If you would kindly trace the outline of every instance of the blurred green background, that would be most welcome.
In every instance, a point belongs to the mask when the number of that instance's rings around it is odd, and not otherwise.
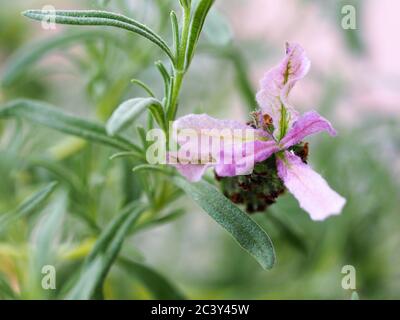
[[[342,214],[322,222],[313,222],[290,195],[283,196],[268,211],[253,216],[271,236],[277,253],[277,263],[272,271],[265,271],[218,226],[188,198],[182,197],[166,209],[172,212],[186,207],[185,214],[177,213],[172,221],[162,221],[133,232],[124,244],[120,258],[113,266],[106,280],[104,294],[107,299],[140,299],[184,297],[194,299],[349,299],[352,292],[342,288],[342,266],[355,266],[357,291],[361,299],[400,299],[399,247],[400,201],[400,130],[399,126],[400,78],[400,45],[396,40],[399,23],[393,12],[400,6],[396,1],[222,0],[216,4],[207,20],[200,46],[183,88],[179,114],[206,112],[215,117],[245,119],[247,112],[255,107],[254,96],[260,76],[281,59],[285,41],[296,41],[304,46],[312,62],[310,74],[296,89],[291,101],[300,110],[316,109],[333,123],[340,135],[334,140],[323,135],[310,140],[310,162],[348,202]],[[82,262],[99,233],[125,204],[147,187],[143,175],[131,173],[132,163],[126,160],[110,160],[113,151],[105,147],[89,144],[25,121],[0,121],[0,212],[3,216],[53,180],[60,184],[40,211],[11,223],[0,232],[0,298],[42,299],[59,297],[77,273]],[[162,82],[153,64],[163,56],[158,49],[139,37],[119,30],[58,25],[55,30],[44,30],[40,24],[20,16],[21,11],[50,4],[59,9],[106,9],[122,13],[144,22],[170,40],[169,11],[177,8],[178,0],[120,0],[100,1],[52,0],[2,1],[0,13],[0,47],[1,103],[20,97],[41,99],[78,116],[104,122],[123,99],[143,95],[141,89],[132,85],[129,80],[136,77],[151,85],[158,95],[162,93]],[[57,290],[43,290],[40,286],[41,273],[39,266],[52,263],[57,268]],[[341,7],[350,2],[357,10],[357,30],[343,30]],[[169,198],[174,195],[160,194],[155,199]],[[130,139],[136,140],[136,132],[132,130]]]

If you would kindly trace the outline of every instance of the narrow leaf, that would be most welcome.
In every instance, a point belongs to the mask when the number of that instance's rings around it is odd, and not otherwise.
[[[120,137],[112,137],[108,136],[103,125],[78,118],[64,113],[60,111],[48,104],[43,102],[31,100],[15,100],[8,103],[2,108],[0,108],[0,118],[13,117],[21,117],[33,122],[55,129],[64,133],[80,137],[87,140],[105,145],[125,151],[135,150],[140,152],[141,149],[128,141]]]
[[[108,134],[113,136],[126,128],[142,114],[146,109],[157,110],[162,110],[161,104],[157,99],[151,98],[134,98],[124,102],[119,106],[115,110],[110,118],[107,123],[106,128]],[[161,119],[155,119],[158,120],[163,120],[163,116],[161,114]],[[162,123],[163,127],[165,125]]]
[[[125,258],[120,258],[118,261],[121,266],[127,271],[143,283],[149,290],[152,294],[154,299],[165,300],[181,300],[185,299],[181,292],[178,291],[173,284],[162,275],[153,269],[143,264],[132,261]]]
[[[122,244],[132,225],[136,222],[144,208],[142,205],[137,202],[133,202],[119,215],[115,218],[113,220],[102,233],[96,242],[92,250],[86,259],[80,277],[74,287],[69,292],[67,295],[67,299],[91,299],[95,293],[97,291],[101,290],[105,279],[111,267],[121,250]]]
[[[122,15],[106,11],[88,10],[57,10],[53,12],[38,10],[30,10],[23,12],[23,15],[32,19],[40,21],[47,19],[50,14],[54,16],[55,22],[60,24],[81,25],[110,26],[124,29],[138,34],[146,38],[154,43],[162,49],[169,57],[174,62],[174,58],[172,53],[165,41],[158,35],[148,27],[132,19]]]
[[[219,192],[219,190],[210,184],[204,181],[196,183],[191,183],[181,177],[176,177],[174,180],[177,186],[187,193],[202,208],[218,223],[231,234],[240,245],[258,261],[263,268],[270,269],[273,267],[275,260],[274,248],[270,239],[266,232],[253,220],[245,213]]]
[[[8,60],[2,79],[2,83],[5,87],[11,85],[21,78],[28,68],[50,51],[60,48],[64,48],[81,40],[91,40],[99,38],[106,39],[115,43],[118,43],[117,39],[106,32],[92,31],[94,30],[85,32],[61,34],[56,37],[29,44],[20,49],[19,51]]]
[[[155,172],[159,172],[167,175],[171,175],[171,168],[158,165],[143,164],[137,166],[132,169],[132,172],[147,171]]]
[[[186,53],[185,60],[185,68],[186,70],[189,66],[193,57],[194,53],[196,47],[202,31],[204,24],[206,18],[209,11],[215,0],[200,0],[195,10],[190,26],[189,36]]]
[[[55,189],[57,185],[57,182],[52,182],[31,196],[22,203],[19,207],[12,211],[1,216],[0,217],[0,233],[5,230],[6,226],[16,220],[29,215],[35,212],[41,208],[51,194]]]

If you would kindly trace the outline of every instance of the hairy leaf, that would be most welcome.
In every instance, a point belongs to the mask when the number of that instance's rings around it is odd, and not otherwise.
[[[134,98],[124,102],[119,106],[115,110],[110,118],[107,123],[106,128],[108,134],[113,136],[128,127],[134,121],[148,108],[155,116],[157,122],[161,120],[161,126],[164,127],[164,119],[162,106],[160,102],[156,99],[152,98]]]
[[[186,51],[185,60],[185,68],[186,70],[189,66],[193,57],[194,53],[196,47],[208,13],[215,0],[200,0],[195,10],[190,26],[189,37]]]
[[[146,38],[154,43],[158,46],[170,57],[171,61],[175,61],[172,53],[165,41],[153,31],[145,25],[125,16],[115,13],[105,11],[91,10],[55,10],[55,12],[38,10],[29,10],[22,13],[23,15],[32,19],[40,21],[46,21],[53,18],[55,22],[60,24],[81,25],[110,26],[124,29],[138,34]]]
[[[238,243],[259,262],[262,267],[270,270],[274,266],[275,256],[274,249],[271,240],[265,231],[253,220],[245,213],[219,192],[219,190],[210,184],[203,181],[196,183],[191,183],[181,177],[176,177],[174,180],[176,184],[190,196],[218,223],[233,236]]]

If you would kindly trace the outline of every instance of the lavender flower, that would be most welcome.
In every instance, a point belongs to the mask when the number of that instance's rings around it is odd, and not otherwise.
[[[326,181],[306,163],[306,159],[295,152],[296,147],[302,146],[302,140],[307,136],[324,131],[335,137],[336,133],[330,122],[314,111],[300,115],[288,102],[288,96],[295,83],[306,75],[310,67],[310,62],[306,56],[304,49],[299,44],[287,44],[286,55],[280,64],[267,72],[261,82],[261,88],[257,95],[257,101],[260,107],[260,112],[253,113],[253,122],[246,124],[229,120],[218,120],[206,115],[188,115],[178,119],[174,123],[175,139],[181,147],[178,152],[169,152],[170,163],[176,167],[181,174],[191,181],[199,181],[208,167],[214,167],[217,177],[233,177],[254,174],[254,164],[265,163],[273,156],[275,160],[273,170],[277,175],[279,182],[278,187],[263,196],[269,205],[282,191],[279,183],[283,182],[284,186],[294,195],[303,209],[308,212],[313,220],[322,220],[331,215],[339,214],[345,204],[346,200],[328,186]],[[265,174],[264,181],[272,183],[275,175]],[[220,141],[210,148],[210,138],[216,138]],[[186,139],[191,135],[196,135],[196,139]],[[245,197],[252,197],[251,190]],[[241,196],[236,194],[233,199]],[[264,204],[261,209],[265,208]]]

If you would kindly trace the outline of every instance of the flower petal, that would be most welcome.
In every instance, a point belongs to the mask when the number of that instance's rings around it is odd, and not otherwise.
[[[268,114],[272,117],[275,128],[275,133],[280,132],[281,125],[282,109],[286,108],[286,118],[287,126],[290,126],[296,119],[298,114],[287,102],[288,96],[295,83],[306,75],[310,67],[310,62],[305,53],[304,49],[299,44],[287,44],[286,55],[281,63],[266,73],[260,83],[261,88],[257,95],[257,101],[263,112]]]
[[[306,137],[310,135],[324,131],[328,132],[331,136],[335,136],[337,134],[335,129],[334,129],[329,121],[314,111],[311,111],[306,113],[302,116],[294,123],[292,127],[286,135],[279,143],[286,148],[287,148],[296,144],[302,141]]]
[[[215,166],[217,173],[221,176],[232,176],[251,173],[254,166],[255,161],[271,154],[268,148],[274,147],[274,151],[278,149],[274,141],[264,141],[270,137],[263,131],[254,128],[236,121],[215,119],[205,114],[199,115],[190,114],[175,121],[173,130],[174,138],[181,147],[179,151],[170,154],[178,160],[172,164],[189,179],[198,179],[208,167]]]
[[[300,158],[289,152],[285,152],[285,160],[279,159],[277,161],[278,174],[284,182],[287,188],[295,197],[299,202],[301,208],[308,212],[313,220],[323,220],[329,216],[339,214],[346,202],[344,198],[330,188],[326,181],[317,173],[311,169],[311,167],[302,162]]]
[[[169,164],[176,168],[179,172],[181,174],[187,179],[192,182],[195,182],[200,181],[205,172],[212,165],[208,164],[194,164],[190,163],[184,164],[178,162],[175,160],[179,157],[177,152],[169,152],[168,154]],[[172,158],[176,159],[174,160],[176,161],[171,161]]]
[[[276,145],[275,141],[270,141],[256,141],[247,143],[243,145],[243,149],[241,155],[236,154],[234,157],[234,162],[231,164],[225,164],[222,162],[216,166],[215,170],[218,175],[222,177],[227,176],[246,175],[252,172],[256,163],[261,162],[265,160],[275,153],[281,149]]]
[[[204,133],[204,130],[211,130],[216,129],[221,131],[227,129],[232,131],[237,130],[253,130],[256,136],[263,136],[264,134],[261,130],[257,130],[245,124],[238,121],[232,120],[222,120],[216,119],[205,114],[190,114],[177,119],[173,124],[173,129],[174,139],[180,144],[185,143],[185,139],[182,139],[179,134],[182,130],[189,129],[194,131],[199,134]]]

